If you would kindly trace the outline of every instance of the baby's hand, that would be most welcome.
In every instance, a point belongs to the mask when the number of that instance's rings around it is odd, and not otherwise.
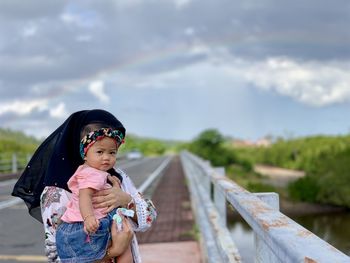
[[[94,216],[90,216],[86,218],[84,222],[84,230],[87,234],[94,233],[96,232],[99,227],[99,220],[97,220]]]

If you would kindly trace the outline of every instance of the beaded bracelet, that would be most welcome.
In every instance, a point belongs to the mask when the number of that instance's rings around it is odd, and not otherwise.
[[[126,207],[128,208],[126,209],[130,209],[134,208],[135,204],[133,197],[129,203],[128,203]]]

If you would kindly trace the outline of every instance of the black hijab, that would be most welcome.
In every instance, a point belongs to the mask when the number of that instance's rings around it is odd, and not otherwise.
[[[28,207],[30,214],[41,222],[40,201],[40,196],[45,186],[56,186],[68,190],[67,183],[79,165],[83,164],[79,149],[80,145],[80,132],[82,128],[88,124],[97,123],[107,127],[120,130],[125,138],[125,129],[121,122],[114,116],[110,113],[104,110],[86,110],[75,112],[60,126],[50,135],[44,141],[37,149],[21,176],[15,185],[12,194],[23,199]],[[114,170],[109,172],[114,175],[120,177]]]

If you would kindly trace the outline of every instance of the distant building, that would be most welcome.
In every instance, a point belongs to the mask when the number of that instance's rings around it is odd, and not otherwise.
[[[232,142],[232,146],[235,147],[239,148],[240,147],[269,147],[272,143],[270,139],[266,138],[260,138],[262,139],[258,139],[256,142],[250,141],[252,140],[248,140],[234,139]]]
[[[236,148],[243,147],[255,147],[255,145],[252,141],[248,140],[246,140],[234,139],[232,142],[233,147],[238,147]]]
[[[258,146],[267,147],[269,147],[271,144],[271,140],[270,140],[267,138],[264,138],[257,140],[255,144]]]

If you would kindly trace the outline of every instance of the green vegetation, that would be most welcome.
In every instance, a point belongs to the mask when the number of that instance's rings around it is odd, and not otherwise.
[[[0,129],[0,156],[12,156],[13,153],[29,154],[33,154],[34,152],[41,142],[33,137],[25,135],[24,133],[7,129]],[[179,142],[171,141],[166,141],[148,138],[143,138],[128,134],[126,138],[126,142],[120,149],[122,153],[129,151],[133,149],[137,149],[147,156],[154,155],[161,155],[167,153],[174,152],[178,151]]]
[[[213,166],[223,166],[226,168],[233,164],[240,165],[246,172],[250,172],[252,169],[252,165],[250,161],[244,158],[239,158],[236,153],[235,149],[234,149],[227,144],[227,140],[215,129],[208,129],[199,134],[192,142],[185,146],[188,150],[201,157],[204,159],[209,160]]]
[[[122,145],[120,149],[120,154],[122,154],[130,151],[135,149],[141,152],[146,156],[156,156],[165,154],[174,153],[178,151],[177,147],[179,143],[174,141],[165,141],[156,139],[148,138],[142,138],[131,134],[127,134],[125,141],[125,144]]]
[[[280,139],[270,147],[236,149],[239,156],[249,159],[252,163],[261,163],[286,168],[302,170],[306,172],[306,176],[290,184],[288,188],[289,197],[295,200],[320,203],[350,207],[350,187],[348,182],[350,182],[350,136],[316,136],[312,137],[301,138],[285,141]]]
[[[313,177],[307,176],[306,176],[290,184],[288,187],[289,194],[292,199],[297,201],[316,202],[319,189],[317,181]]]
[[[213,166],[225,166],[227,176],[252,192],[269,191],[279,192],[283,197],[287,196],[295,200],[328,204],[350,207],[350,136],[318,136],[285,140],[279,139],[268,147],[234,147],[231,139],[226,138],[215,129],[209,129],[202,132],[191,142],[166,141],[149,138],[141,138],[134,135],[128,135],[125,143],[120,150],[120,154],[136,149],[146,156],[154,156],[172,153],[177,153],[181,150],[186,149],[203,158],[210,161]],[[41,142],[20,132],[0,128],[0,161],[10,159],[13,153],[32,154]],[[282,191],[267,184],[263,177],[253,171],[252,167],[257,163],[305,171],[306,176],[292,183]],[[27,161],[23,157],[23,162]]]
[[[21,132],[15,131],[8,129],[0,129],[0,172],[11,172],[11,159],[13,154],[16,153],[20,168],[25,166],[28,160],[28,156],[32,155],[40,144],[41,142],[33,137],[28,136]],[[136,149],[143,153],[146,156],[153,156],[176,152],[178,147],[179,143],[171,141],[164,141],[155,139],[143,138],[128,134],[126,138],[126,143],[122,146],[120,150],[120,155],[134,149]]]
[[[222,135],[215,129],[208,129],[199,134],[191,143],[187,144],[185,148],[206,160],[209,160],[213,166],[220,166],[225,167],[226,174],[228,177],[249,190],[254,188],[249,188],[255,186],[251,183],[254,183],[258,184],[261,180],[261,176],[255,173],[252,168],[253,167],[251,161],[244,157],[238,155],[237,150],[232,147],[229,142],[230,140],[226,138]]]
[[[322,154],[315,160],[314,165],[311,170],[307,171],[307,178],[316,182],[309,190],[314,192],[314,201],[322,203],[334,204],[335,205],[350,207],[350,184],[349,186],[350,178],[350,144],[343,150],[335,151],[331,151],[327,154],[326,152]]]
[[[228,140],[215,129],[210,129],[202,132],[190,143],[185,148],[205,159],[210,161],[213,166],[225,166],[228,178],[229,177],[250,191],[255,192],[273,191],[278,192],[283,196],[298,201],[303,201],[336,205],[350,207],[350,136],[319,136],[300,138],[287,140],[279,139],[269,147],[233,147],[231,142]],[[260,163],[280,167],[305,171],[306,176],[290,184],[286,189],[276,188],[268,185],[262,176],[255,173],[252,168],[254,164]]]
[[[310,137],[287,140],[280,139],[270,147],[266,147],[244,148],[238,149],[239,155],[255,163],[262,163],[270,165],[292,169],[303,170],[307,172],[315,169],[315,160],[344,151],[346,149],[350,146],[350,136],[340,136],[336,137],[324,136],[313,136],[315,137]]]
[[[9,130],[10,129],[4,129],[0,128],[0,152],[1,154],[5,154],[12,155],[12,153],[18,152],[27,153],[33,153],[39,144],[39,141],[37,140],[33,137],[28,136],[21,132]]]
[[[236,156],[233,150],[229,148],[224,146],[224,138],[217,130],[213,129],[209,129],[204,131],[192,142],[188,145],[188,149],[195,154],[196,154],[204,159],[209,160],[213,166],[226,166],[237,162]]]
[[[24,167],[28,160],[28,156],[33,154],[35,150],[39,145],[39,141],[32,137],[28,136],[21,132],[14,131],[7,129],[0,129],[0,172],[11,172],[11,159],[13,154],[17,153],[17,159],[19,167]]]
[[[196,241],[199,241],[200,237],[200,233],[199,228],[197,224],[193,224],[192,227],[192,229],[184,232],[180,234],[180,238],[182,238],[186,240],[188,239],[192,239]]]

